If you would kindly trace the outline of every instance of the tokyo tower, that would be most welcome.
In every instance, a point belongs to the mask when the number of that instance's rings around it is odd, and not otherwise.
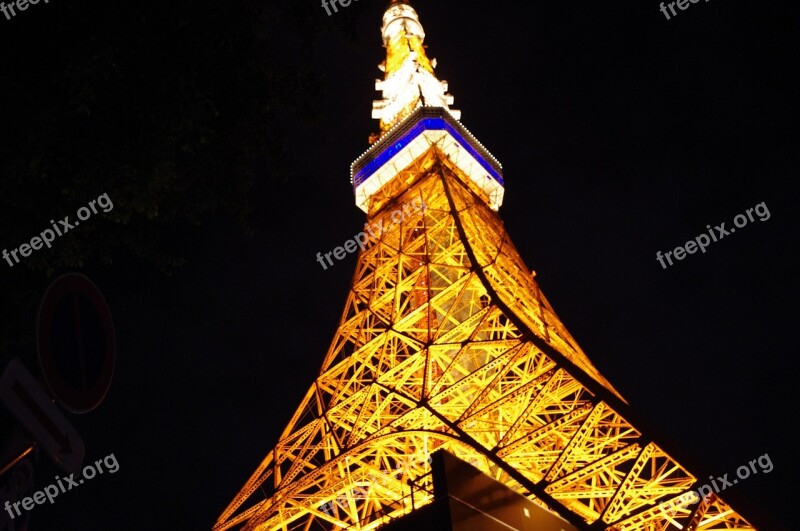
[[[373,135],[371,147],[350,166],[356,205],[368,215],[358,260],[341,319],[318,374],[279,439],[215,523],[213,529],[288,530],[375,529],[432,503],[434,494],[424,486],[434,451],[444,450],[577,528],[595,530],[756,530],[717,491],[696,493],[709,480],[668,453],[639,421],[630,406],[593,365],[563,325],[513,245],[498,214],[505,190],[502,166],[461,123],[446,82],[438,79],[423,43],[425,34],[416,12],[407,2],[393,1],[385,11],[381,31],[387,59],[379,66],[386,76],[375,83],[383,98],[374,102],[372,116],[380,121],[380,134]]]

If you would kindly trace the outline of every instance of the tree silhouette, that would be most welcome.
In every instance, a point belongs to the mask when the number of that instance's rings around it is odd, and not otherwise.
[[[169,274],[185,261],[174,245],[211,214],[232,217],[244,231],[250,231],[251,195],[256,170],[260,179],[281,179],[284,174],[281,131],[288,111],[310,118],[316,80],[308,71],[282,68],[273,59],[273,30],[306,35],[315,25],[273,4],[250,0],[229,4],[206,0],[160,3],[156,6],[127,0],[111,3],[92,0],[85,2],[40,4],[3,23],[2,30],[14,40],[18,54],[3,54],[1,95],[4,109],[0,126],[9,142],[0,145],[0,246],[11,250],[50,227],[50,222],[68,215],[74,220],[76,210],[106,192],[115,206],[107,213],[100,212],[56,241],[51,249],[37,251],[12,268],[3,260],[0,334],[9,343],[29,336],[29,318],[49,277],[61,271],[133,261]]]

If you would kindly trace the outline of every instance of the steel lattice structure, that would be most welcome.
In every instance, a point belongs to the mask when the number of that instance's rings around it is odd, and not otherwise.
[[[368,210],[368,226],[383,228],[360,253],[343,314],[320,371],[279,440],[219,518],[213,530],[236,528],[251,530],[373,529],[432,500],[427,488],[410,489],[408,481],[427,474],[429,453],[442,448],[469,462],[497,480],[583,528],[613,530],[747,530],[755,528],[718,496],[686,504],[701,481],[632,422],[629,405],[595,368],[564,327],[514,247],[499,216],[499,165],[450,114],[446,104],[420,107],[431,102],[422,99],[399,103],[402,119],[380,117],[384,135],[354,168],[357,201]],[[384,43],[389,51],[387,80],[402,68],[397,52],[414,61],[422,54],[420,30],[404,21],[398,34],[391,32],[393,22],[417,17],[407,5],[395,2],[384,17]],[[358,199],[361,185],[368,188],[372,177],[380,181]]]

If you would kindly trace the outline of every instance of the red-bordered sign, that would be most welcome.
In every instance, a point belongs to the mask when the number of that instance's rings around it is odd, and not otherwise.
[[[51,392],[66,409],[75,413],[85,413],[97,407],[107,394],[113,376],[116,354],[115,336],[111,313],[101,292],[86,276],[76,273],[68,273],[56,279],[47,290],[40,305],[37,323],[37,342],[40,364],[45,381]]]

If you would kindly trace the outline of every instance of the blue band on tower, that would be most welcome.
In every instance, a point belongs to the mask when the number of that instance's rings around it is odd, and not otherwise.
[[[489,174],[499,185],[504,185],[500,165],[494,159],[463,126],[450,117],[443,108],[422,108],[409,116],[407,120],[394,131],[389,133],[374,145],[353,164],[352,182],[354,190],[365,181],[386,163],[426,130],[443,130],[450,134]]]

